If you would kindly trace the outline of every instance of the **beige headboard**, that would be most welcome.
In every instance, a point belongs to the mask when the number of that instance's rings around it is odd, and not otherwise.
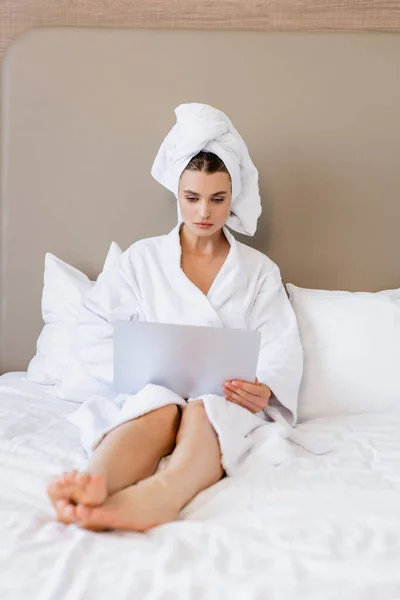
[[[46,26],[103,27],[212,29],[270,31],[325,31],[329,30],[350,31],[400,31],[400,0],[216,0],[37,0],[0,0],[0,56],[15,36],[34,27]]]
[[[280,266],[285,280],[308,287],[374,290],[400,286],[400,76],[400,34],[278,33],[92,29],[35,29],[14,41],[3,63],[1,139],[1,372],[26,368],[41,327],[40,302],[45,251],[51,252],[95,277],[113,239],[124,248],[140,237],[157,235],[169,230],[175,222],[175,199],[151,178],[150,167],[160,143],[174,121],[173,109],[182,102],[197,101],[213,104],[226,112],[243,135],[259,171],[264,210],[256,237],[247,241],[271,256]]]

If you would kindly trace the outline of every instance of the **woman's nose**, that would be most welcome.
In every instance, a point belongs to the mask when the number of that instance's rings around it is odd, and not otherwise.
[[[208,203],[209,202],[202,202],[200,206],[200,215],[202,219],[206,219],[209,218],[210,214],[210,209]]]

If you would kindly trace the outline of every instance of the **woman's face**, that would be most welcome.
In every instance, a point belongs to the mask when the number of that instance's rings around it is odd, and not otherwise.
[[[232,197],[231,192],[231,183],[230,176],[225,172],[218,172],[210,174],[202,171],[194,171],[186,170],[181,175],[178,194],[180,207],[182,218],[185,224],[195,235],[204,237],[209,236],[215,233],[225,225],[230,213],[231,201]]]

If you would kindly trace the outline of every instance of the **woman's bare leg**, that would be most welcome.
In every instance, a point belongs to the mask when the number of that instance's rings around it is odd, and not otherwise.
[[[109,433],[93,454],[89,462],[87,470],[91,473],[104,476],[108,491],[110,495],[154,473],[161,458],[172,452],[175,447],[180,418],[180,409],[175,405],[168,405],[121,425]]]
[[[175,405],[167,405],[131,421],[122,424],[114,429],[106,436],[95,450],[84,472],[80,473],[76,472],[67,473],[53,480],[48,487],[48,494],[55,507],[72,505],[81,503],[95,506],[104,502],[107,496],[153,474],[161,458],[171,452],[175,446],[180,417],[179,408]]]
[[[177,437],[177,445],[169,460],[167,467],[162,471],[109,497],[103,505],[93,508],[82,506],[77,507],[76,522],[83,527],[90,529],[121,529],[142,531],[177,518],[181,509],[198,493],[220,480],[223,474],[219,444],[217,436],[207,417],[202,401],[195,401],[184,408]]]

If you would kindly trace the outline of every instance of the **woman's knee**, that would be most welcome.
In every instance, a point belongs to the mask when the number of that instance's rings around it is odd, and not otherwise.
[[[211,426],[207,414],[203,401],[203,399],[190,401],[183,409],[182,412],[182,420],[186,422],[186,423],[195,422],[197,426],[202,426],[204,427]]]
[[[104,439],[123,434],[137,436],[138,432],[142,432],[157,439],[161,438],[163,433],[168,436],[170,434],[175,435],[179,427],[180,417],[180,408],[176,405],[171,404],[164,406],[122,423],[107,433]]]
[[[203,431],[208,429],[212,429],[214,431],[213,427],[209,420],[204,404],[202,400],[195,400],[190,402],[182,409],[182,424],[189,428],[194,427],[197,429],[195,430]]]
[[[148,413],[149,419],[153,421],[160,427],[164,429],[169,429],[176,430],[178,427],[180,419],[180,409],[177,405],[173,404],[169,404],[158,409],[156,409],[150,413]]]
[[[208,416],[207,415],[203,400],[199,399],[197,400],[193,400],[188,403],[185,407],[184,410],[186,414],[196,414],[200,416],[201,415],[206,418]]]
[[[171,404],[152,411],[138,418],[142,421],[141,427],[147,441],[151,445],[155,448],[161,449],[163,454],[169,454],[175,446],[176,442],[176,437],[179,429],[180,419],[180,410],[178,406]]]

